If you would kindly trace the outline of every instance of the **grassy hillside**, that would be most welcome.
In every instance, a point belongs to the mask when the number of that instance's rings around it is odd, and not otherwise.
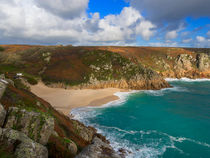
[[[82,136],[83,131],[85,135],[88,130],[93,135],[97,133],[95,133],[95,129],[85,127],[84,125],[74,120],[72,120],[60,113],[53,109],[50,104],[40,98],[39,98],[26,89],[22,88],[13,87],[12,85],[9,85],[0,101],[4,106],[4,107],[7,111],[9,107],[18,107],[18,108],[39,113],[46,117],[53,117],[55,121],[55,134],[51,135],[51,136],[47,144],[48,151],[49,153],[49,157],[54,158],[74,157],[71,152],[68,148],[68,144],[73,140],[76,144],[79,152],[86,146],[91,143],[91,138],[89,141],[85,140]],[[19,126],[14,126],[13,129],[18,130],[19,130]],[[81,128],[81,131],[77,130]],[[18,116],[16,117],[20,117],[22,116]],[[17,82],[16,85],[18,84]]]
[[[0,73],[6,73],[13,75],[17,72],[23,72],[29,82],[36,84],[39,79],[43,80],[46,84],[62,82],[64,84],[72,86],[84,84],[90,84],[96,81],[112,81],[125,79],[126,81],[134,79],[139,75],[148,80],[152,77],[150,74],[156,72],[165,77],[170,77],[171,70],[173,73],[172,77],[186,77],[195,76],[199,77],[200,71],[197,66],[197,55],[200,53],[208,53],[210,49],[195,49],[173,48],[141,47],[83,47],[61,46],[38,46],[16,45],[2,45],[3,51],[0,52]],[[185,54],[192,58],[191,64],[194,71],[186,70],[187,76],[184,76],[184,72],[180,74],[176,72],[179,58],[181,54]],[[208,77],[208,75],[204,74]]]

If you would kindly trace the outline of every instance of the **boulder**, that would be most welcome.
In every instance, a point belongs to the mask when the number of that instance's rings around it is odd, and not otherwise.
[[[92,144],[88,145],[81,153],[76,156],[76,158],[121,158],[121,156],[114,151],[110,145],[104,142],[99,138],[98,137],[94,137],[93,142],[92,140]]]
[[[54,129],[54,119],[46,115],[39,113],[31,111],[29,111],[15,107],[10,107],[8,111],[6,123],[5,121],[5,128],[11,128],[20,131],[24,133],[29,137],[35,141],[44,145],[47,144],[49,138],[52,133],[53,133]]]
[[[0,127],[2,127],[5,121],[6,113],[6,111],[2,105],[1,103],[0,105]]]
[[[6,149],[10,149],[10,151],[14,152],[15,157],[20,158],[47,158],[48,156],[48,151],[46,147],[40,144],[35,142],[31,139],[27,137],[24,133],[11,129],[3,128],[5,129],[0,128],[0,145],[4,146]]]

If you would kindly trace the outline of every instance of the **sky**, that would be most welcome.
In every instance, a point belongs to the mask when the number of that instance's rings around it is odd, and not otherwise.
[[[210,48],[210,0],[125,0],[0,0],[0,44],[28,44],[51,45],[61,44],[66,45],[71,44],[76,46],[81,45],[109,45],[132,46],[152,46],[175,47],[199,47]]]

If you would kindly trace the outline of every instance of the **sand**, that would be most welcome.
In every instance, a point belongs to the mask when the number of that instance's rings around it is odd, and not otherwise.
[[[73,108],[76,108],[88,106],[99,106],[107,103],[111,101],[119,99],[118,97],[114,95],[114,93],[122,91],[126,91],[119,89],[115,88],[97,89],[98,90],[90,89],[75,90],[71,89],[53,88],[48,87],[42,83],[40,81],[37,85],[31,86],[31,92],[35,94],[39,97],[45,100],[51,104],[55,109],[63,113],[68,116],[69,116],[70,112]]]

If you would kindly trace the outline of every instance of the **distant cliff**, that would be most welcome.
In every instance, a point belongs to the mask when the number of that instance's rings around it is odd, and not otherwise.
[[[154,71],[158,73],[161,76],[165,78],[179,78],[183,77],[194,78],[210,78],[210,48],[177,48],[145,47],[98,47],[98,49],[102,50],[106,50],[118,53],[127,58],[134,59],[141,63],[144,67],[149,68]]]
[[[50,86],[58,86],[66,88],[103,88],[112,87],[128,89],[159,89],[169,87],[169,84],[157,73],[151,69],[142,65],[140,61],[124,57],[123,55],[113,52],[99,49],[95,47],[57,47],[53,46],[49,47],[33,46],[5,46],[4,51],[0,53],[0,72],[4,73],[8,73],[8,75],[13,76],[17,72],[23,72],[25,79],[30,83],[36,84],[35,79],[40,79],[46,84]]]

